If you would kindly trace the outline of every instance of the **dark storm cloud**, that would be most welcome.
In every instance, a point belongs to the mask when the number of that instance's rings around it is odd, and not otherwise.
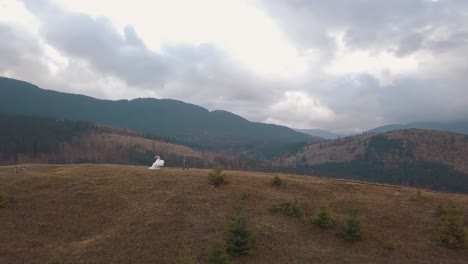
[[[175,81],[168,84],[169,88],[174,88],[174,83],[185,84],[179,87],[182,93],[186,92],[186,87],[191,86],[196,87],[194,96],[200,96],[206,98],[221,98],[239,101],[260,100],[263,98],[268,98],[270,94],[265,94],[265,85],[271,85],[271,82],[262,80],[250,72],[238,66],[235,61],[229,59],[228,55],[218,50],[212,45],[205,44],[197,46],[185,45],[174,45],[166,47],[162,50],[167,54],[170,54],[170,61],[177,67],[172,76]]]
[[[120,34],[109,20],[103,17],[93,18],[85,14],[72,12],[63,9],[51,1],[45,0],[36,0],[34,1],[24,1],[28,9],[40,19],[40,31],[49,43],[69,56],[87,60],[95,68],[105,74],[112,74],[122,77],[128,84],[136,86],[147,84],[158,85],[163,85],[170,70],[170,66],[161,55],[149,50],[138,36],[133,28],[129,26],[125,28],[123,36]]]
[[[392,50],[407,54],[421,47],[422,37],[430,45],[435,41],[430,39],[437,30],[448,30],[456,32],[466,20],[466,13],[468,9],[468,2],[460,0],[442,0],[438,1],[424,0],[398,0],[386,1],[364,0],[355,1],[341,0],[315,1],[299,0],[286,1],[276,0],[272,1],[262,1],[263,5],[285,30],[296,42],[298,46],[308,48],[316,46],[325,48],[327,32],[342,31],[347,45],[354,48],[370,50]]]
[[[390,120],[406,123],[417,121],[457,121],[465,119],[468,115],[468,89],[464,88],[460,88],[461,84],[451,81],[436,79],[417,80],[412,78],[402,78],[390,87],[384,90],[378,97],[379,103],[386,106],[381,108],[382,113]]]

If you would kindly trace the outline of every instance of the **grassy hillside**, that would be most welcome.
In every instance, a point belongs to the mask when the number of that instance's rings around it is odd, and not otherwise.
[[[415,189],[301,176],[279,175],[283,183],[280,187],[271,185],[272,174],[231,171],[224,172],[230,184],[216,188],[208,183],[208,170],[163,169],[159,171],[150,171],[145,167],[113,165],[84,165],[26,165],[27,173],[15,174],[12,166],[0,167],[0,193],[10,201],[0,211],[0,263],[48,263],[50,259],[60,260],[64,263],[182,263],[182,259],[195,261],[186,263],[206,263],[214,241],[224,241],[229,218],[238,215],[245,215],[250,230],[256,234],[256,247],[254,255],[231,258],[233,263],[466,263],[468,259],[468,248],[450,249],[441,245],[436,236],[441,217],[436,214],[439,203],[451,200],[466,217],[468,210],[468,196],[420,191]],[[347,243],[337,234],[339,227],[352,210],[360,220],[365,238],[361,242]],[[309,217],[316,214],[320,206],[328,203],[338,226],[323,231],[309,222]],[[274,203],[297,198],[300,217],[290,217],[269,210]]]
[[[468,163],[465,159],[468,155],[468,137],[464,135],[440,131],[410,129],[390,132],[383,134],[367,134],[333,140],[323,143],[307,146],[299,152],[282,160],[282,165],[296,172],[311,173],[333,177],[361,179],[380,182],[402,184],[442,190],[468,193]]]
[[[174,138],[185,145],[204,150],[224,151],[268,158],[290,151],[297,151],[297,144],[302,144],[321,141],[322,139],[304,134],[283,126],[251,122],[237,115],[224,111],[209,111],[201,107],[179,101],[167,99],[141,99],[112,101],[108,100],[101,100],[81,95],[63,93],[42,89],[26,82],[0,77],[0,112],[13,114],[32,115],[73,120],[89,121],[94,123],[135,130],[163,137]]]

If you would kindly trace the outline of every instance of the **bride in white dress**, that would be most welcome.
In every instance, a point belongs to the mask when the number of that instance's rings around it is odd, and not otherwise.
[[[153,170],[157,170],[161,168],[160,167],[164,166],[164,160],[161,160],[159,155],[155,156],[156,160],[149,169]]]

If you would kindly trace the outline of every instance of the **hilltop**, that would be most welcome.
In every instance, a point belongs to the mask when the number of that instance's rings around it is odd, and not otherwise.
[[[88,121],[98,124],[129,129],[161,137],[172,138],[184,145],[202,150],[240,153],[255,157],[270,158],[291,150],[296,151],[298,147],[311,142],[320,142],[324,139],[307,135],[293,130],[288,127],[254,122],[250,122],[242,117],[226,111],[209,111],[202,107],[175,100],[167,99],[140,98],[132,100],[103,100],[81,95],[64,93],[42,89],[29,83],[12,79],[0,77],[0,112],[21,115],[31,115],[72,120]]]
[[[437,241],[435,233],[440,222],[435,210],[441,202],[451,200],[465,216],[468,212],[468,196],[421,191],[410,188],[310,177],[279,174],[284,184],[277,188],[271,185],[272,174],[234,171],[223,172],[230,183],[217,189],[208,184],[208,170],[195,169],[187,171],[165,168],[159,171],[150,171],[145,167],[114,165],[25,165],[27,173],[15,174],[13,166],[0,167],[0,192],[9,198],[7,206],[0,209],[0,263],[47,263],[51,258],[60,259],[65,263],[173,263],[186,253],[199,263],[205,263],[213,241],[224,237],[229,217],[238,214],[246,216],[250,228],[256,233],[257,245],[254,255],[233,259],[233,263],[466,263],[468,259],[468,248],[455,250],[446,248]],[[349,244],[336,234],[337,229],[323,231],[311,225],[308,219],[324,204],[329,204],[333,215],[339,226],[351,210],[357,211],[363,226],[364,241]],[[302,217],[291,217],[269,211],[273,203],[297,198]]]
[[[468,193],[468,164],[465,159],[468,155],[468,136],[449,132],[417,129],[408,129],[389,132],[382,134],[365,134],[343,138],[307,146],[300,151],[292,155],[287,155],[279,161],[283,167],[289,167],[291,171],[341,178],[350,178],[396,184],[401,184],[442,190]]]

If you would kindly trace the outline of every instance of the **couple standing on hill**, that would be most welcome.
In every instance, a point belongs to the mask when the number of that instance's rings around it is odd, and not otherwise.
[[[164,160],[161,160],[159,155],[157,155],[155,156],[156,160],[149,169],[153,170],[157,170],[161,168],[160,167],[164,166]]]
[[[157,155],[155,156],[156,160],[149,169],[153,170],[157,170],[161,168],[160,167],[164,166],[164,160],[161,160],[159,155]],[[183,161],[183,170],[187,169],[188,170],[187,154],[185,153],[184,152]]]

